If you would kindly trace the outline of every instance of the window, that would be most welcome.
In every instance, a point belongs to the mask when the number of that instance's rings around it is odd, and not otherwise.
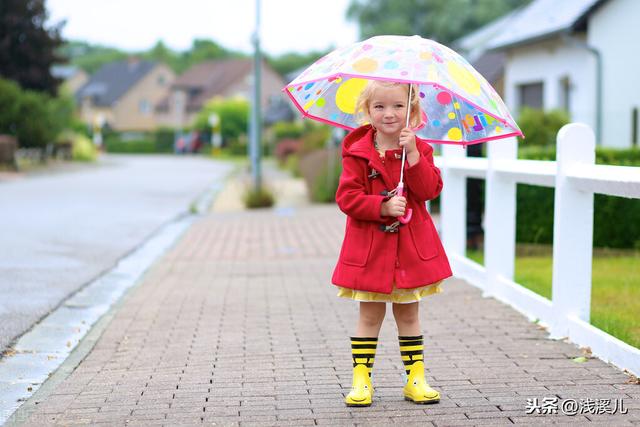
[[[632,109],[632,144],[634,147],[638,146],[639,132],[639,119],[640,121],[639,112],[640,114],[638,107],[636,107]]]
[[[538,109],[543,109],[543,82],[538,83],[524,84],[518,86],[519,99],[519,108],[528,107]]]
[[[559,106],[566,111],[570,116],[570,102],[571,82],[569,76],[565,76],[560,79],[560,101]]]
[[[149,101],[145,99],[143,99],[139,101],[139,109],[140,113],[145,114],[150,114],[151,112],[151,107]]]

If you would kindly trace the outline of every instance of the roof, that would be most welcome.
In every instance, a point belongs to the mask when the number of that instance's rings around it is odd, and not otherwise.
[[[195,65],[177,78],[171,86],[175,89],[183,89],[190,93],[187,102],[187,110],[192,111],[199,110],[206,101],[216,96],[225,96],[226,90],[237,82],[243,79],[252,72],[253,62],[252,58],[242,58],[238,59],[231,59],[208,61]],[[169,96],[167,96],[158,103],[158,108],[163,109],[168,108],[169,102]]]
[[[89,81],[78,90],[76,96],[79,102],[86,97],[91,97],[95,106],[110,106],[127,92],[140,80],[150,72],[157,64],[156,62],[135,60],[130,59],[109,63],[104,65],[91,77]]]
[[[487,45],[494,39],[501,34],[504,29],[515,16],[522,11],[522,7],[514,10],[494,20],[456,40],[452,44],[455,50],[459,51],[469,62],[473,62],[486,52]]]
[[[494,85],[499,78],[503,76],[506,59],[506,53],[499,51],[489,51],[485,52],[472,63],[473,67],[491,84]]]
[[[174,81],[173,86],[176,87],[191,88],[196,87],[209,88],[220,93],[228,84],[250,72],[252,68],[252,59],[248,58],[232,59],[207,61],[195,65],[181,75]]]
[[[518,10],[495,39],[489,43],[487,47],[494,50],[535,42],[552,37],[565,31],[574,31],[583,27],[588,16],[608,0],[534,0],[528,5]]]

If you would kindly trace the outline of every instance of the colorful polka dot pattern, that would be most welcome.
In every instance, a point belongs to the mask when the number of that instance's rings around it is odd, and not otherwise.
[[[352,129],[359,125],[358,118],[362,112],[355,111],[358,97],[370,79],[420,83],[419,97],[423,111],[423,124],[417,132],[419,136],[437,142],[468,143],[493,139],[521,133],[500,97],[484,78],[459,55],[445,46],[417,36],[378,36],[332,52],[314,63],[286,87],[288,94],[305,115],[332,124]]]

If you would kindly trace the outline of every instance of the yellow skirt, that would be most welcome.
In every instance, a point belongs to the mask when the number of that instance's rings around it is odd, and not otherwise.
[[[399,303],[403,304],[416,302],[421,300],[425,297],[433,294],[442,293],[441,285],[442,280],[433,284],[427,285],[421,287],[409,289],[400,289],[395,287],[395,282],[391,294],[356,290],[338,286],[338,291],[337,296],[363,302],[382,302]]]

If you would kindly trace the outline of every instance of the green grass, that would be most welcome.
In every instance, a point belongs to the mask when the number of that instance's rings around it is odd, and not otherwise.
[[[595,251],[592,266],[591,324],[600,329],[635,347],[640,347],[640,252],[628,251],[619,251],[613,254],[602,251]],[[542,296],[551,299],[552,289],[552,257],[548,254],[529,255],[517,256],[515,263],[515,281]],[[483,264],[483,253],[478,251],[468,251],[467,256],[474,261]]]

